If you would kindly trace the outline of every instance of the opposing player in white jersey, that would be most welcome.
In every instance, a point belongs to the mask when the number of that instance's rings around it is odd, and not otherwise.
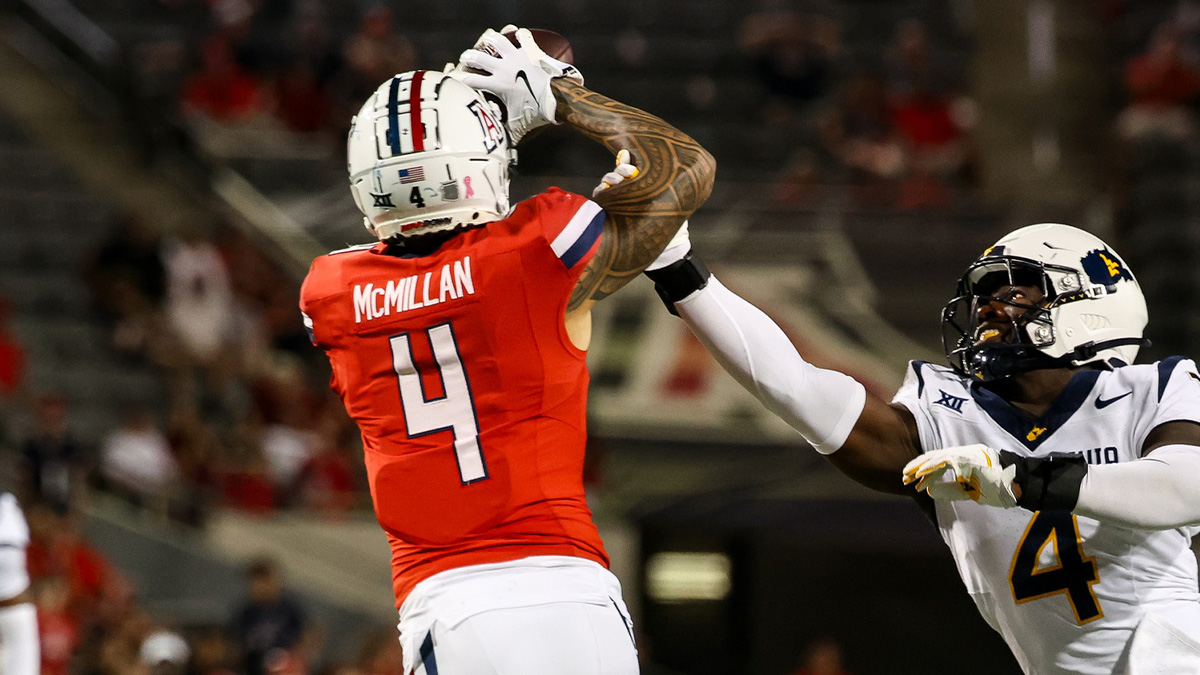
[[[7,675],[37,675],[40,671],[40,653],[36,612],[29,590],[30,582],[26,567],[26,551],[29,541],[29,529],[15,497],[8,493],[0,493],[0,673]]]
[[[672,312],[679,314],[724,368],[848,476],[882,492],[911,494],[930,507],[928,494],[936,499],[935,519],[980,614],[1004,637],[1026,674],[1200,673],[1200,595],[1191,540],[1200,525],[1200,376],[1193,361],[1176,357],[1151,365],[1133,365],[1148,315],[1140,288],[1124,261],[1097,237],[1063,224],[1041,224],[1019,229],[1002,239],[969,267],[943,317],[948,367],[912,361],[906,380],[891,404],[870,394],[849,376],[807,364],[772,319],[721,285],[691,252],[685,229],[647,271]],[[628,166],[606,176],[600,190],[625,180]]]

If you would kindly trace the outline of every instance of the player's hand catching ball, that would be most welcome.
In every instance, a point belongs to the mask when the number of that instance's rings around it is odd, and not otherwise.
[[[550,84],[553,77],[569,77],[582,83],[582,77],[573,66],[552,58],[543,52],[527,29],[516,29],[514,36],[516,44],[506,35],[489,29],[483,33],[473,48],[462,53],[459,62],[460,74],[455,77],[468,86],[494,95],[499,98],[508,115],[505,124],[514,147],[532,130],[548,124],[556,124],[556,101]]]
[[[552,78],[564,77],[572,80],[581,85],[585,84],[583,75],[573,64],[574,55],[570,45],[563,36],[548,30],[519,28],[509,23],[500,32],[526,52],[534,63],[538,65]],[[543,44],[548,46],[543,50]]]
[[[930,451],[910,461],[903,470],[903,481],[906,486],[915,482],[917,491],[925,491],[933,498],[939,500],[972,500],[981,504],[1008,508],[1018,505],[1012,486],[1016,475],[1016,465],[1002,466],[999,452],[982,444],[973,444]]]

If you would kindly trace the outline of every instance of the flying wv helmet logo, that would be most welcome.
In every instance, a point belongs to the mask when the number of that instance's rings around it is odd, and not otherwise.
[[[503,128],[490,110],[479,101],[471,101],[467,106],[475,115],[479,122],[484,135],[484,151],[491,153],[503,143],[505,138]]]
[[[1107,286],[1115,284],[1122,279],[1132,280],[1132,275],[1117,256],[1107,249],[1096,249],[1087,253],[1081,260],[1082,267],[1092,283]]]

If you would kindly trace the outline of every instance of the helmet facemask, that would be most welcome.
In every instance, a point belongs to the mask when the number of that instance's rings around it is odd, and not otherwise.
[[[942,315],[943,345],[952,368],[983,381],[999,379],[1032,369],[1055,366],[1055,362],[1040,351],[1054,342],[1053,318],[1049,309],[1058,301],[1049,271],[1064,278],[1074,273],[1065,267],[1048,270],[1044,263],[1008,257],[982,260],[972,265],[960,281],[956,297],[945,306]],[[1001,311],[1002,321],[989,321],[994,317],[985,315],[985,308],[989,306],[1013,307],[1021,312]],[[1042,299],[1034,302],[1016,287],[1029,287],[1039,290]]]
[[[1146,321],[1145,301],[1138,284],[1122,260],[1094,235],[1064,224],[1041,224],[1019,229],[1005,237],[968,268],[959,283],[955,298],[945,306],[942,316],[943,346],[949,363],[956,371],[981,381],[997,380],[1036,369],[1072,367],[1093,363],[1114,367],[1132,362],[1144,341],[1141,337]],[[1038,290],[1036,298],[1025,297],[1021,287]]]

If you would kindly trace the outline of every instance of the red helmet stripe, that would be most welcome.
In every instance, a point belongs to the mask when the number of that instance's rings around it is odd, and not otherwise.
[[[424,130],[422,122],[421,95],[421,87],[425,71],[418,70],[414,74],[411,84],[409,108],[414,152],[424,152]]]

